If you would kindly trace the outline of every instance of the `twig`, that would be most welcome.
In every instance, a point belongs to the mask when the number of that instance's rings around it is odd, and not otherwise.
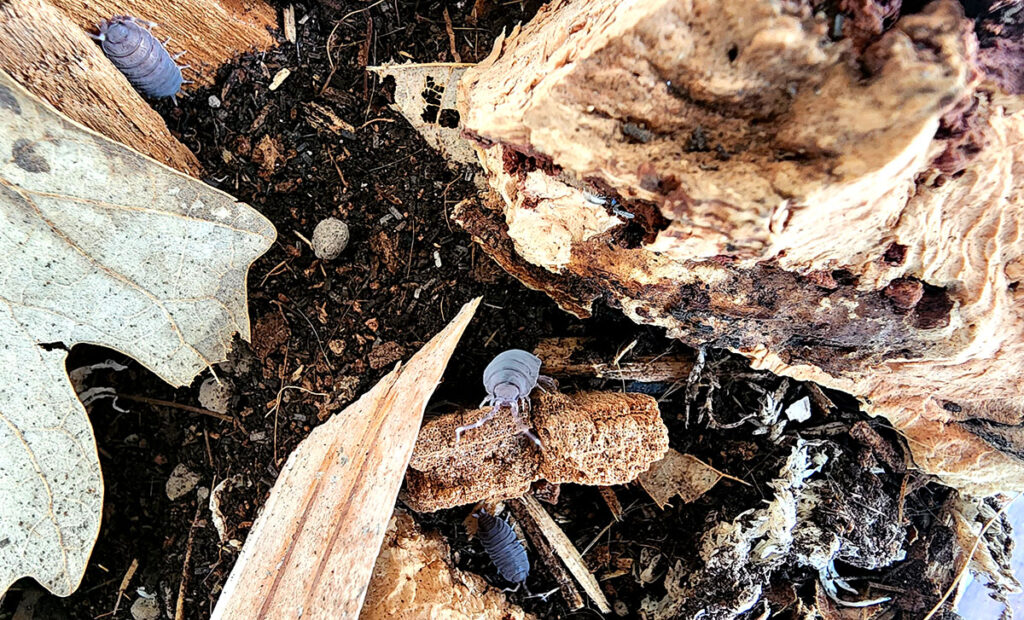
[[[616,521],[622,521],[623,510],[622,506],[613,488],[608,486],[600,486],[598,489],[601,496],[607,505],[613,516]]]
[[[118,589],[117,596],[113,610],[111,613],[112,616],[116,616],[119,608],[120,603],[125,592],[139,565],[137,559],[133,559],[122,580]]]
[[[174,620],[184,620],[184,603],[187,591],[189,578],[189,567],[191,560],[195,529],[196,529],[204,505],[204,501],[198,501],[195,515],[190,528],[186,546],[186,550],[182,568],[181,576],[175,610],[175,615]]]
[[[962,567],[957,573],[949,587],[939,601],[922,620],[930,620],[938,611],[943,606],[958,584],[960,580],[966,572],[980,543],[991,524],[1001,517],[1010,506],[1020,497],[1022,493],[1018,493],[1015,497],[1002,506],[997,512],[989,521],[985,523],[978,535]]]
[[[118,394],[118,398],[150,405],[167,407],[181,410],[192,413],[209,416],[223,421],[237,423],[237,419],[235,417],[220,413],[207,409],[174,402],[135,395]]]
[[[584,601],[573,581],[572,577],[561,562],[557,558],[552,546],[526,508],[524,504],[515,500],[506,503],[521,525],[544,564],[559,585],[560,590],[568,608],[572,611],[578,610],[584,606]]]
[[[561,529],[533,496],[524,496],[518,500],[524,507],[527,514],[536,524],[559,557],[576,580],[595,603],[601,612],[607,614],[612,612],[612,608],[592,572],[588,569],[579,552]]]
[[[447,7],[445,7],[443,13],[445,23],[451,51],[455,62],[459,63],[463,62],[461,56],[457,50],[456,39],[451,18]]]

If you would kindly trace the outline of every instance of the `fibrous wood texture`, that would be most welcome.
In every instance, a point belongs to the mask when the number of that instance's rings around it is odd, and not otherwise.
[[[71,119],[191,176],[201,176],[201,167],[196,157],[169,132],[163,120],[105,57],[99,47],[77,26],[69,22],[64,14],[43,0],[7,0],[0,3],[0,68],[14,77],[33,94],[48,102]]]
[[[358,617],[412,449],[427,401],[441,378],[451,354],[479,304],[479,298],[466,305],[450,323],[403,366],[396,368],[360,399],[313,431],[290,456],[250,533],[213,612],[213,618],[247,620],[282,618],[345,619]]]
[[[474,138],[492,190],[484,205],[461,205],[455,217],[507,270],[581,316],[603,296],[638,322],[660,325],[688,343],[728,348],[748,356],[756,366],[860,396],[868,411],[887,416],[909,439],[917,464],[954,485],[980,492],[1024,488],[1024,307],[1019,282],[1024,276],[1024,175],[1024,102],[1005,76],[987,76],[977,58],[978,40],[956,1],[937,0],[901,18],[886,32],[861,31],[854,39],[833,40],[825,17],[803,2],[727,0],[579,2],[560,1],[544,6],[534,21],[498,42],[490,58],[467,71],[461,81],[459,106],[466,135]]]
[[[452,565],[449,546],[438,532],[424,532],[409,513],[399,508],[392,517],[369,584],[365,603],[359,616],[360,620],[419,620],[423,618],[446,618],[454,620],[468,620],[480,618],[500,618],[504,620],[521,620],[534,617],[524,613],[522,609],[509,602],[501,591],[489,585],[481,576],[460,570]]]
[[[455,427],[483,418],[485,410],[453,413],[430,420],[420,431],[407,475],[405,503],[418,512],[433,511],[486,500],[493,501],[523,496],[537,480],[594,485],[624,484],[632,481],[668,451],[668,431],[662,420],[656,399],[644,394],[609,392],[584,392],[568,395],[537,390],[532,394],[531,421],[544,449],[540,449],[525,436],[508,408],[504,408],[481,427],[466,432],[456,444]]]
[[[212,84],[216,76],[216,69],[239,54],[256,49],[267,49],[276,43],[267,29],[277,27],[275,10],[263,0],[88,0],[49,0],[84,31],[94,32],[97,23],[114,15],[129,15],[156,23],[154,34],[162,40],[171,37],[168,49],[174,52],[187,51],[183,58],[193,69],[187,76],[196,83],[185,88],[192,89]]]

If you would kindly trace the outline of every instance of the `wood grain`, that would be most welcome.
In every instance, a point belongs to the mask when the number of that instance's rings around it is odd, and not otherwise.
[[[358,617],[368,585],[412,450],[427,402],[441,378],[449,358],[479,302],[478,298],[464,307],[451,323],[420,350],[406,365],[395,369],[361,398],[312,432],[293,452],[277,480],[245,544],[213,613],[214,620],[250,620],[268,618],[339,619]]]
[[[163,120],[112,65],[85,32],[68,21],[65,15],[43,0],[8,0],[0,4],[0,67],[30,91],[73,120],[182,172],[196,177],[201,176],[202,169],[196,157],[170,133]]]

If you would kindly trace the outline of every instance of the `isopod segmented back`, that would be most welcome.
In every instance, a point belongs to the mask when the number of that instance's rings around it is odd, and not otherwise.
[[[103,52],[111,62],[141,94],[151,97],[173,97],[180,91],[183,81],[181,70],[164,47],[141,21],[129,16],[115,16],[99,25],[100,34],[96,38],[100,41]]]
[[[502,578],[512,583],[522,583],[527,579],[530,569],[529,559],[525,549],[512,528],[505,520],[482,511],[477,515],[479,527],[478,535],[486,551]]]

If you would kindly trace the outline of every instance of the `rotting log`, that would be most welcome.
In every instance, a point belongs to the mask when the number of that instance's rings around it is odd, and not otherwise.
[[[859,31],[855,41],[830,37],[830,19],[801,2],[733,0],[557,1],[544,6],[533,21],[498,41],[492,54],[460,79],[459,109],[465,135],[474,140],[491,189],[480,203],[462,203],[454,216],[504,268],[579,316],[587,314],[594,300],[606,299],[637,322],[659,325],[690,345],[728,348],[749,357],[754,366],[855,394],[870,413],[886,416],[907,437],[918,465],[954,486],[980,493],[1024,488],[1024,263],[1024,102],[1009,63],[987,75],[992,63],[979,63],[976,31],[953,0],[937,0],[899,18],[887,32]]]
[[[18,80],[26,89],[52,105],[69,118],[182,172],[196,177],[201,176],[201,167],[196,157],[170,133],[163,120],[103,55],[99,47],[80,29],[69,22],[64,14],[43,0],[7,0],[0,3],[0,68]]]
[[[186,91],[214,83],[217,68],[244,52],[267,49],[275,45],[276,41],[268,29],[277,28],[277,17],[273,8],[262,0],[88,0],[50,0],[52,4],[66,13],[73,23],[85,31],[95,32],[96,24],[115,15],[129,15],[156,23],[154,33],[161,41],[171,36],[168,48],[171,52],[187,51],[181,62],[192,65],[186,76],[196,84],[185,86]]]

